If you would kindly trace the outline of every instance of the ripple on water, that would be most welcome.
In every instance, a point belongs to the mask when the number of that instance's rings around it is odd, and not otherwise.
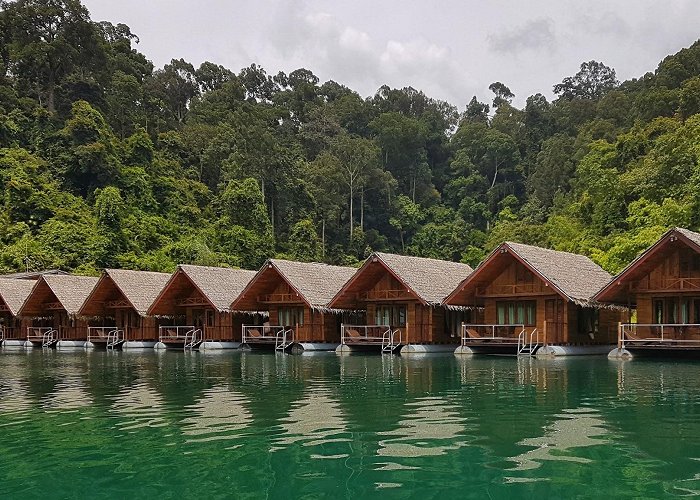
[[[252,422],[252,413],[246,408],[249,403],[246,397],[239,393],[229,390],[225,385],[219,385],[205,391],[203,396],[193,405],[185,408],[195,414],[187,417],[181,421],[183,434],[188,437],[187,442],[201,442],[236,439],[241,437],[241,431],[245,430]]]
[[[347,423],[337,400],[332,397],[330,391],[325,388],[312,388],[306,392],[302,399],[294,404],[288,415],[280,423],[281,432],[274,440],[275,444],[271,451],[297,444],[307,447],[319,447],[320,451],[325,444],[347,442],[348,438],[340,435],[347,433]],[[317,453],[313,456],[328,458],[332,457],[345,458],[347,454],[336,454],[328,455]]]
[[[599,445],[608,441],[606,425],[599,413],[588,408],[574,408],[555,416],[557,420],[545,428],[543,436],[525,439],[518,443],[522,446],[533,447],[533,449],[509,459],[517,463],[516,467],[510,470],[524,471],[539,468],[544,461],[562,461],[589,464],[591,460],[583,457],[579,457],[565,453],[575,449]]]
[[[114,401],[112,405],[112,410],[115,414],[124,419],[115,424],[125,431],[131,431],[146,427],[159,427],[167,425],[167,423],[163,416],[165,410],[163,401],[159,394],[146,382],[142,382],[131,386],[124,387]]]
[[[92,406],[93,403],[91,395],[87,392],[84,382],[81,378],[75,376],[62,378],[53,391],[42,398],[42,407],[48,412],[58,412],[75,411]]]
[[[378,457],[401,457],[405,458],[435,456],[443,455],[449,451],[455,450],[468,445],[468,441],[457,439],[464,435],[466,419],[458,414],[458,406],[440,397],[425,397],[405,405],[408,411],[403,420],[399,421],[399,427],[389,431],[380,432],[379,435],[386,437],[379,441]]]

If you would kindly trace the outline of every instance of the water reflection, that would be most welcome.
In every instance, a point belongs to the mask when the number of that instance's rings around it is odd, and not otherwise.
[[[567,410],[564,414],[557,415],[558,419],[546,428],[544,435],[540,437],[524,439],[518,445],[523,446],[534,447],[533,449],[510,459],[518,464],[514,470],[526,470],[538,468],[547,460],[576,462],[582,464],[590,463],[590,459],[564,453],[578,448],[600,445],[606,442],[605,436],[608,432],[605,428],[605,423],[597,412],[584,408]]]
[[[282,420],[280,426],[283,432],[275,441],[277,446],[273,447],[273,451],[299,442],[302,446],[311,447],[317,446],[322,447],[327,444],[348,441],[348,439],[339,436],[347,431],[347,424],[341,411],[339,403],[332,396],[328,389],[322,387],[313,388],[299,401],[294,404],[287,417]],[[333,455],[332,459],[348,456],[344,455]],[[320,458],[324,456],[320,454],[315,458]]]
[[[379,436],[389,436],[379,442],[378,456],[387,457],[421,457],[442,455],[451,450],[455,450],[469,444],[463,438],[463,433],[465,429],[465,418],[460,417],[457,406],[440,397],[425,397],[406,405],[411,411],[399,424],[398,428],[390,431],[380,432]]]
[[[123,431],[130,431],[145,427],[154,427],[166,425],[166,422],[163,416],[165,412],[165,406],[161,397],[147,382],[141,382],[132,386],[124,387],[114,401],[111,407],[113,412],[120,415],[124,420],[117,423]]]
[[[92,398],[86,389],[86,385],[82,378],[73,376],[67,376],[62,376],[52,392],[44,397],[42,403],[43,408],[49,411],[67,411],[76,410],[89,407],[93,404]]]
[[[62,497],[80,496],[86,484],[101,492],[96,496],[150,498],[174,492],[183,497],[207,496],[272,497],[402,497],[489,498],[600,496],[657,497],[694,494],[700,487],[700,434],[700,363],[637,362],[613,364],[604,358],[547,360],[488,357],[335,355],[298,356],[252,353],[61,353],[37,351],[0,354],[0,457],[0,498],[16,498],[50,493]]]
[[[252,418],[250,411],[246,408],[248,401],[243,395],[229,389],[223,385],[218,385],[205,391],[204,396],[187,409],[194,411],[194,415],[181,420],[183,434],[189,437],[188,442],[201,442],[233,439],[243,430],[250,425]]]

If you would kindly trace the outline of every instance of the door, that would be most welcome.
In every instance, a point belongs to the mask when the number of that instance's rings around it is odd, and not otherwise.
[[[562,300],[558,299],[547,299],[545,302],[545,314],[546,328],[547,342],[552,343],[560,343],[566,341],[563,337],[563,314],[564,304]]]

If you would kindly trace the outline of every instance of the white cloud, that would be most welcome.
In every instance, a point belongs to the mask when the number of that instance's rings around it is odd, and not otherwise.
[[[541,18],[531,20],[524,24],[509,31],[502,33],[491,34],[488,39],[490,47],[495,51],[500,52],[518,52],[522,50],[537,50],[545,48],[552,48],[556,42],[556,38],[554,32],[554,24],[552,20],[548,18]]]

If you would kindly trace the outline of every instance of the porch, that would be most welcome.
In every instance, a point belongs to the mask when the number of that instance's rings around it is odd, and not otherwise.
[[[387,325],[349,325],[341,324],[341,345],[346,345],[351,347],[380,348],[382,352],[393,352],[402,346],[405,341],[405,327],[403,328]]]
[[[108,349],[121,348],[128,338],[128,327],[121,328],[114,326],[101,326],[99,327],[88,327],[88,342],[92,343],[93,347]]]
[[[666,323],[643,324],[631,323],[619,324],[618,348],[625,349],[631,351],[637,350],[656,351],[700,351],[700,324]]]
[[[242,344],[252,348],[256,347],[261,348],[268,347],[274,347],[275,350],[284,351],[294,343],[297,336],[296,334],[299,327],[291,327],[279,325],[242,325]]]
[[[513,324],[462,324],[461,346],[469,348],[473,352],[487,354],[535,354],[540,347],[546,344],[546,326],[542,333],[534,326],[517,323]]]
[[[27,327],[27,341],[36,347],[47,347],[51,348],[55,347],[59,340],[59,329],[52,327],[33,327]]]
[[[159,342],[169,349],[181,349],[185,350],[198,348],[204,339],[202,328],[192,325],[159,326]]]

